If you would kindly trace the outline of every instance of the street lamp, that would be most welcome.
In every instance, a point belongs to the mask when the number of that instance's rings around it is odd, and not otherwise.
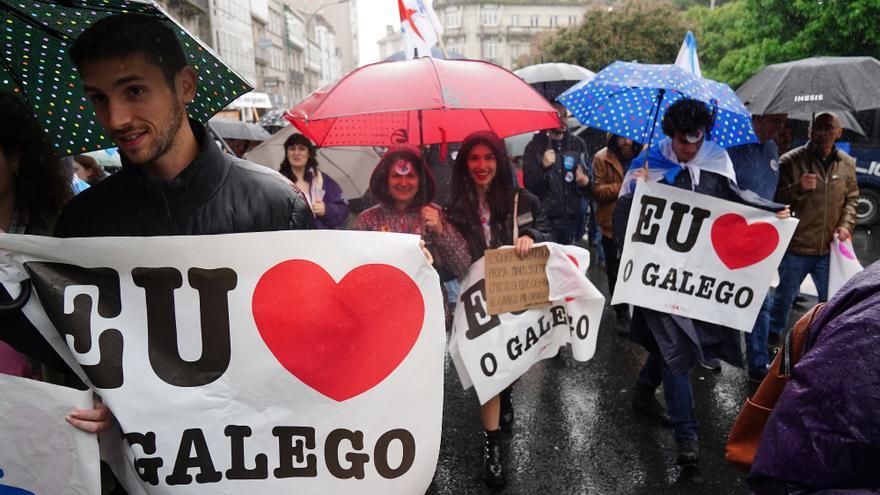
[[[319,6],[310,14],[306,14],[305,30],[306,40],[306,51],[305,68],[307,72],[309,70],[311,45],[310,40],[310,27],[312,22],[319,12],[326,7],[350,2],[350,0],[337,0]]]

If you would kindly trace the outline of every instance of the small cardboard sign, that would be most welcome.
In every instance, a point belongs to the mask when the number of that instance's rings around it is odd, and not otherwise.
[[[528,309],[549,306],[549,286],[546,269],[549,252],[547,246],[539,246],[531,249],[525,257],[521,257],[512,249],[497,249],[485,251],[485,272],[486,294],[488,301],[487,309],[490,315],[522,311]]]

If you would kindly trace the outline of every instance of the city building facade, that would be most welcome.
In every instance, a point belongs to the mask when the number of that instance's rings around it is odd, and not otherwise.
[[[434,8],[444,27],[443,39],[448,51],[460,54],[468,58],[486,60],[510,69],[518,68],[517,61],[530,54],[534,38],[538,35],[551,32],[556,29],[578,24],[588,6],[598,2],[587,0],[498,0],[492,2],[474,0],[434,0]]]

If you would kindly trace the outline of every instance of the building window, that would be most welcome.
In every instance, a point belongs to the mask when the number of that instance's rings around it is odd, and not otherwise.
[[[510,45],[510,54],[512,61],[515,61],[520,55],[520,45],[518,44],[514,44]]]
[[[484,9],[481,14],[482,24],[484,26],[498,26],[498,9]]]
[[[570,16],[569,17],[569,25],[576,25],[578,22],[578,16],[574,15]]]
[[[450,54],[450,55],[454,53],[460,55],[464,56],[462,45],[456,44],[451,44],[447,46],[447,50]]]
[[[457,28],[461,27],[461,11],[457,8],[453,10],[447,10],[445,13],[445,27],[451,29]]]
[[[493,61],[497,59],[497,51],[498,46],[496,42],[492,41],[490,42],[484,42],[482,45],[483,59]]]
[[[556,27],[558,23],[558,20],[557,16],[550,16],[549,19],[549,26],[552,27]]]
[[[517,15],[511,15],[510,18],[510,26],[519,26],[519,16]]]
[[[530,26],[533,27],[538,27],[539,25],[539,16],[537,15],[534,15],[530,16]]]

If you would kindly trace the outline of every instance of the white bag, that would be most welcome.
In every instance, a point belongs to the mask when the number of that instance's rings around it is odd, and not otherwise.
[[[841,242],[836,234],[831,243],[829,265],[829,277],[828,296],[829,301],[837,291],[854,275],[863,270],[863,266],[859,262],[857,258],[850,239]]]

